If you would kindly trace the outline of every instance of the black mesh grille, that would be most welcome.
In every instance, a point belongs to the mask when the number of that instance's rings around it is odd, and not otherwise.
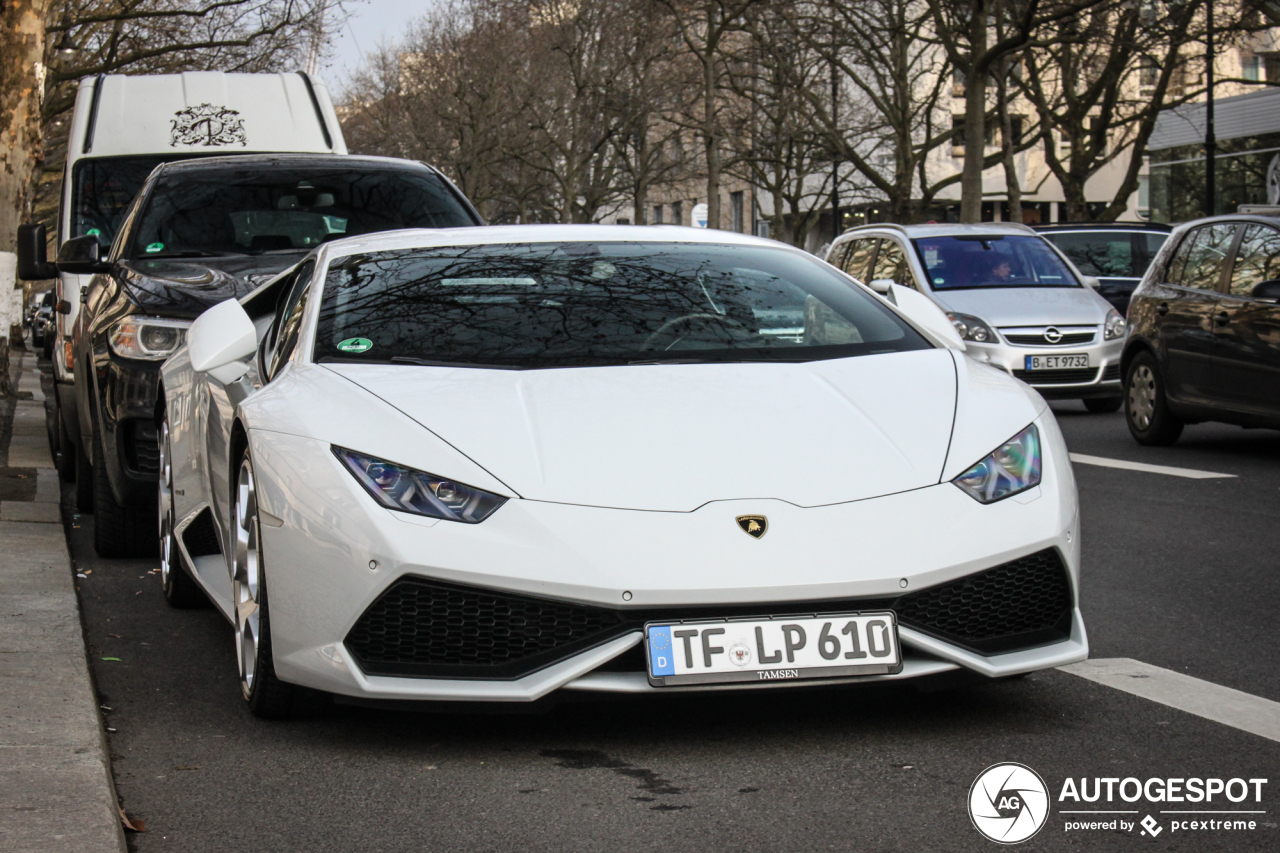
[[[1065,568],[1056,550],[1047,549],[994,568],[904,596],[897,601],[895,608],[902,623],[953,642],[987,653],[1041,644],[1069,637],[1071,613],[1071,592]]]
[[[1104,369],[1102,380],[1105,381],[1118,381],[1121,377],[1121,365],[1117,363],[1109,365]]]
[[[1075,332],[1071,333],[1062,333],[1059,339],[1055,341],[1049,341],[1043,333],[1031,334],[1003,334],[1007,341],[1012,344],[1023,345],[1048,346],[1065,346],[1083,344],[1093,341],[1096,332]]]
[[[346,637],[346,644],[367,674],[507,678],[525,674],[619,633],[625,628],[623,616],[611,610],[438,583],[417,578],[405,578],[392,585],[365,613]]]
[[[1079,369],[1045,370],[1038,371],[1014,370],[1013,375],[1017,378],[1033,385],[1079,384],[1093,382],[1099,373],[1095,367]]]
[[[894,599],[856,599],[617,610],[461,586],[415,577],[400,578],[368,608],[348,634],[345,643],[364,673],[372,675],[508,679],[522,676],[652,622],[722,618],[740,618],[893,609],[903,624],[985,654],[1034,646],[1066,638],[1070,632],[1071,594],[1065,568],[1056,551],[1049,549],[976,574]],[[608,669],[643,669],[643,648],[604,666]]]

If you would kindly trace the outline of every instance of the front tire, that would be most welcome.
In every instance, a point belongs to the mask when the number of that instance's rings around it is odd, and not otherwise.
[[[100,433],[95,424],[94,435],[95,455],[100,463],[93,468],[94,541],[95,551],[100,557],[113,558],[155,556],[156,550],[153,521],[148,508],[127,507],[116,501],[107,477],[103,445]]]
[[[1127,372],[1125,382],[1125,405],[1126,421],[1132,436],[1140,444],[1150,446],[1161,446],[1173,444],[1181,436],[1185,423],[1168,408],[1162,373],[1155,357],[1150,352],[1144,351],[1134,357]]]
[[[187,609],[202,607],[208,602],[204,593],[184,566],[175,531],[176,519],[173,498],[172,453],[167,417],[162,424],[159,437],[160,473],[158,484],[158,502],[159,544],[162,589],[167,603],[174,608]]]
[[[246,451],[240,465],[235,490],[233,513],[236,535],[233,568],[233,605],[235,609],[235,637],[241,689],[251,713],[261,718],[282,719],[293,715],[300,689],[279,680],[275,675],[272,654],[266,580],[263,568],[260,525],[256,497],[256,483],[251,459]]]

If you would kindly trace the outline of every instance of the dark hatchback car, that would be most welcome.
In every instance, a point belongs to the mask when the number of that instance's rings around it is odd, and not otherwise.
[[[1250,427],[1280,428],[1280,217],[1232,215],[1194,221],[1177,227],[1134,295],[1129,313],[1130,334],[1122,361],[1127,422],[1137,442],[1150,445],[1170,444],[1178,439],[1186,422],[1219,421]]]
[[[77,465],[77,505],[96,514],[94,545],[100,556],[128,556],[154,553],[159,455],[156,427],[157,386],[160,364],[183,343],[187,326],[206,309],[224,300],[239,297],[298,262],[318,244],[342,237],[396,229],[471,226],[484,224],[475,209],[439,171],[420,163],[385,158],[313,154],[272,154],[199,159],[163,164],[154,170],[127,211],[108,256],[100,261],[95,237],[68,240],[59,252],[58,266],[66,272],[97,272],[87,288],[73,334],[77,404],[91,470],[86,478]]]
[[[1076,223],[1070,224],[1036,226],[1035,230],[1052,243],[1070,259],[1084,275],[1097,277],[1099,284],[1098,293],[1110,302],[1122,315],[1126,314],[1131,296],[1141,281],[1150,264],[1170,235],[1173,227],[1161,224]]]

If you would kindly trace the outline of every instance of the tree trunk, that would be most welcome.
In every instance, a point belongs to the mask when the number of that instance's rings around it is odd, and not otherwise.
[[[9,309],[15,284],[13,250],[16,246],[16,226],[32,215],[35,186],[42,160],[42,137],[41,114],[43,90],[45,34],[44,23],[48,9],[48,0],[6,0],[0,11],[0,254],[0,299],[4,304],[4,316],[0,323],[0,395],[14,395],[9,368],[10,319]]]
[[[720,174],[719,145],[715,114],[717,95],[716,76],[715,72],[716,54],[713,48],[709,45],[703,58],[704,74],[704,121],[703,134],[705,148],[708,228],[720,228]]]
[[[997,82],[997,97],[1001,131],[1002,159],[1006,182],[1009,221],[1021,224],[1023,220],[1022,209],[1022,194],[1015,161],[1015,142],[1012,137],[1012,119],[1008,107],[1008,76],[1010,71],[1008,59],[1002,59],[999,64],[999,78]]]
[[[960,221],[964,223],[981,222],[983,183],[982,177],[985,151],[985,126],[987,73],[977,70],[971,61],[966,73],[965,88],[964,160],[961,182],[961,206]],[[973,4],[969,40],[969,57],[975,60],[987,52],[989,3],[981,0]]]

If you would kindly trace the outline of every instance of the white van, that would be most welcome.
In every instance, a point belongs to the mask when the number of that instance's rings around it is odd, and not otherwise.
[[[147,76],[99,75],[83,79],[77,95],[67,147],[57,226],[57,247],[74,237],[94,235],[104,247],[111,244],[126,208],[153,169],[162,162],[211,155],[286,152],[347,154],[347,148],[325,85],[303,73],[251,74],[213,72],[189,72],[180,74]],[[60,468],[67,480],[74,476],[75,452],[81,448],[71,365],[71,336],[80,305],[81,289],[92,277],[58,273],[48,260],[44,225],[23,225],[18,235],[18,276],[30,280],[56,278],[57,324],[53,353],[58,404]]]

